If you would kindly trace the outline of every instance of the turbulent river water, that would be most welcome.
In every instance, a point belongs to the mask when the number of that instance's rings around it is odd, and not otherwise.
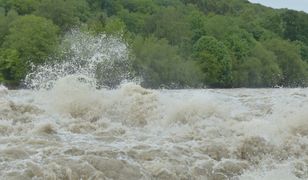
[[[65,78],[56,83],[53,89],[46,91],[20,90],[16,91],[8,91],[2,86],[0,93],[0,179],[112,179],[199,179],[220,180],[229,179],[252,180],[287,180],[308,179],[308,89],[271,89],[199,90],[148,90],[131,83],[122,85],[118,90],[101,90],[91,89],[69,78]]]
[[[29,89],[10,90],[0,85],[0,179],[7,180],[118,180],[154,180],[158,179],[177,180],[300,180],[308,179],[308,89],[234,89],[224,90],[214,89],[178,90],[156,90],[144,89],[139,84],[122,81],[129,76],[127,46],[120,39],[103,36],[94,36],[72,31],[64,43],[67,47],[66,59],[54,64],[46,64],[39,67],[24,80]],[[116,89],[102,88],[106,84],[111,84],[117,82],[123,82]],[[97,67],[100,67],[101,76],[97,78]],[[96,84],[100,84],[99,90]]]

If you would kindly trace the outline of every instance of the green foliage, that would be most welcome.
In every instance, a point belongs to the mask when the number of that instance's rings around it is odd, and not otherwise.
[[[235,33],[227,37],[226,37],[224,41],[226,46],[231,50],[231,54],[233,54],[234,58],[241,63],[248,55],[254,45],[255,42],[253,40],[247,32],[243,31],[240,35],[240,33],[235,34]]]
[[[203,72],[205,73],[205,77],[204,82],[211,87],[230,87],[232,78],[232,74],[231,70],[232,66],[231,58],[229,54],[228,50],[224,44],[215,38],[211,36],[203,36],[195,43],[194,48],[194,54],[195,58],[199,61],[202,67]]]
[[[8,84],[18,84],[18,83],[23,77],[25,73],[25,64],[20,60],[18,51],[11,49],[0,49],[0,79],[2,79],[2,81]]]
[[[2,7],[0,7],[0,17],[6,16],[5,15],[5,9]]]
[[[108,20],[104,29],[104,32],[108,33],[106,34],[120,35],[124,34],[124,33],[126,30],[126,26],[124,22],[120,19],[115,17],[116,18],[112,18],[108,19]]]
[[[139,12],[145,14],[150,13],[151,15],[154,11],[155,13],[156,8],[158,8],[154,2],[155,1],[149,0],[131,0],[129,1],[125,0],[121,0],[121,4],[123,4],[123,7],[131,12]]]
[[[89,12],[87,3],[85,1],[81,0],[65,0],[67,1],[61,0],[42,0],[42,1],[39,5],[35,13],[37,15],[50,19],[63,30],[67,30],[81,21],[86,21]]]
[[[3,44],[3,48],[12,49],[18,51],[22,60],[31,62],[35,64],[42,63],[49,54],[54,51],[57,46],[58,42],[57,34],[58,32],[58,28],[51,21],[44,18],[31,15],[21,16],[19,17],[9,25],[9,32],[5,39]]]
[[[308,14],[294,11],[290,10],[286,10],[282,15],[282,17],[284,24],[284,34],[283,32],[284,37],[292,41],[297,40],[304,42],[306,44],[308,44],[308,30],[307,32],[308,26]]]
[[[304,43],[300,41],[295,41],[294,43],[298,48],[299,49],[302,60],[306,62],[307,64],[308,62],[308,45],[307,45]]]
[[[64,29],[68,29],[71,26],[75,24],[77,20],[76,17],[74,17],[73,7],[69,4],[62,0],[43,0],[41,4],[39,6],[36,12],[37,15],[42,16],[46,18],[51,19],[55,24]]]
[[[71,29],[78,28],[95,34],[102,33],[123,37],[129,44],[135,58],[134,63],[134,69],[144,80],[144,86],[157,88],[163,85],[170,87],[196,87],[200,84],[215,88],[236,87],[273,87],[277,85],[293,87],[300,86],[308,86],[308,14],[291,10],[276,10],[259,5],[250,3],[246,0],[128,0],[0,0],[0,82],[13,83],[18,83],[26,74],[30,64],[39,64],[45,62],[46,58],[56,51],[64,33]]]
[[[123,7],[119,2],[118,0],[103,0],[101,5],[104,10],[106,11],[109,16],[112,16],[117,14],[117,12],[119,12],[122,8],[123,10]]]
[[[0,6],[2,3],[2,5],[7,11],[12,10],[14,10],[18,12],[18,14],[22,15],[26,14],[31,13],[36,9],[38,4],[39,4],[39,1],[35,0],[6,0],[2,2],[0,0]]]
[[[196,4],[199,9],[205,13],[212,13],[224,15],[225,14],[234,14],[241,13],[241,11],[245,8],[247,8],[247,1],[241,0],[227,0],[229,1],[221,0],[182,0],[183,2],[187,4],[189,3]]]
[[[192,33],[192,38],[191,38],[194,44],[199,38],[200,38],[205,35],[206,35],[206,23],[205,25],[206,20],[206,16],[204,16],[204,14],[200,12],[195,10],[196,11],[192,11],[189,17],[190,28]]]
[[[266,42],[265,41],[265,46],[270,50],[275,53],[275,54],[277,58],[277,62],[279,66],[282,71],[282,78],[280,82],[280,85],[285,86],[305,86],[307,83],[307,74],[306,70],[307,68],[307,64],[303,61],[302,60],[300,55],[300,51],[297,46],[286,41],[278,39],[274,39]]]
[[[262,80],[262,84],[259,85],[259,87],[272,87],[278,84],[281,78],[282,73],[280,68],[278,64],[276,63],[277,61],[277,57],[273,52],[266,49],[261,44],[257,44],[251,52],[250,57],[255,57],[259,59],[262,64],[262,66],[260,70],[260,72]]]
[[[165,38],[173,45],[178,45],[182,43],[186,39],[191,39],[192,34],[190,30],[190,25],[188,19],[188,18],[184,15],[188,13],[184,9],[180,9],[173,7],[165,7],[167,8],[162,8],[156,13],[152,15],[149,19],[147,23],[147,32],[150,34],[154,34],[156,37],[161,38]]]
[[[276,62],[277,58],[274,53],[270,51],[265,49],[262,45],[258,43],[251,51],[248,56],[242,63],[234,64],[233,75],[233,87],[273,87],[279,84],[281,78],[281,74],[282,74],[281,70]]]
[[[272,32],[276,33],[278,35],[283,35],[284,31],[284,24],[283,19],[282,19],[280,14],[276,12],[273,12],[268,14],[262,19],[261,24],[264,28],[270,30]]]
[[[185,61],[179,56],[177,51],[175,48],[168,44],[168,41],[164,39],[159,39],[152,37],[144,39],[138,36],[134,41],[133,46],[133,51],[136,57],[135,56],[134,66],[138,73],[144,80],[143,85],[146,87],[152,87],[156,88],[162,85],[169,87],[194,87],[198,85],[200,76],[200,72],[192,61]]]
[[[144,30],[145,22],[147,17],[148,16],[138,12],[132,13],[131,13],[126,9],[119,12],[119,17],[121,17],[121,18],[125,24],[127,28],[130,32],[138,34],[138,33],[142,33]]]
[[[107,20],[110,18],[107,18],[107,14],[104,12],[97,12],[92,14],[92,18],[87,20],[87,25],[82,27],[87,27],[90,32],[101,33],[104,31],[104,25],[105,27]]]
[[[2,44],[3,43],[5,38],[9,31],[9,24],[15,20],[18,16],[17,12],[13,10],[10,10],[7,14],[7,16],[1,15],[0,16],[0,48]]]
[[[236,72],[237,73],[235,77],[236,79],[235,78],[237,84],[234,86],[241,87],[262,87],[262,83],[263,83],[261,75],[262,75],[261,71],[263,66],[260,60],[254,57],[248,57],[240,66],[240,71]]]

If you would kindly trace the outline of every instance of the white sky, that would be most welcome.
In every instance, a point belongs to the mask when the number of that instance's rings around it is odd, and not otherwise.
[[[292,9],[300,11],[304,11],[308,13],[308,0],[249,0],[250,2],[263,4],[263,5],[275,8],[285,8]]]

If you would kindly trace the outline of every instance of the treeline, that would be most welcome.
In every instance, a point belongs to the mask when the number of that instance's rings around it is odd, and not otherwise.
[[[259,5],[252,4],[245,0],[121,0],[0,0],[0,82],[10,85],[18,85],[32,66],[44,63],[50,55],[59,53],[59,45],[65,33],[72,28],[78,28],[93,33],[122,34],[130,46],[133,56],[133,67],[138,76],[143,77],[143,86],[157,88],[162,86],[171,87],[197,87],[204,86],[218,88],[245,87],[269,87],[280,86],[289,87],[308,86],[308,14],[290,10],[275,10]]]

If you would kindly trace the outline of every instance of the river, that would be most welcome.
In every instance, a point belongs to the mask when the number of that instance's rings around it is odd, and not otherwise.
[[[67,77],[57,81],[52,89],[46,90],[8,90],[2,85],[0,89],[0,179],[12,180],[23,179],[47,180],[62,179],[72,180],[99,179],[198,179],[221,180],[229,179],[240,180],[287,180],[308,179],[308,89],[231,89],[227,90],[211,89],[181,90],[155,90],[145,89],[133,83],[127,83],[114,90],[102,89],[98,90],[78,81],[73,77]]]
[[[154,179],[178,180],[291,180],[308,179],[308,89],[223,89],[150,90],[142,88],[137,78],[131,76],[129,46],[120,38],[103,35],[94,36],[75,30],[65,36],[62,58],[55,57],[48,59],[47,63],[34,68],[24,80],[27,89],[9,90],[0,84],[0,180],[92,180],[111,179],[118,180]],[[116,88],[105,87],[104,85],[111,85]]]

